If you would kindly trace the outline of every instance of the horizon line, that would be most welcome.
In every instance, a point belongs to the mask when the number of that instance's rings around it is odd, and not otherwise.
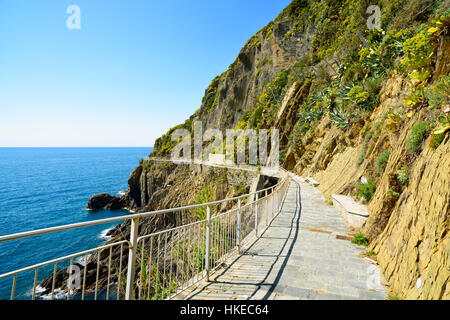
[[[0,146],[0,149],[11,148],[155,148],[152,146]]]

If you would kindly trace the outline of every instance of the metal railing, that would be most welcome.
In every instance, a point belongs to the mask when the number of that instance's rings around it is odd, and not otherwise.
[[[24,273],[32,272],[31,299],[111,299],[170,299],[197,282],[204,279],[208,281],[212,272],[221,265],[233,253],[241,254],[241,248],[260,234],[265,229],[280,210],[288,188],[290,178],[287,174],[277,185],[256,192],[233,198],[208,203],[111,218],[1,236],[0,243],[44,234],[120,221],[130,222],[129,234],[104,245],[2,274],[0,280],[11,278],[10,300],[15,299],[17,282],[19,277],[24,281],[31,280],[31,275],[27,278]],[[156,223],[160,219],[168,218],[172,221],[181,221],[179,226],[156,232],[149,232],[139,236],[140,220],[150,218]],[[41,268],[49,275],[38,284],[38,275]],[[64,267],[58,271],[58,266]]]

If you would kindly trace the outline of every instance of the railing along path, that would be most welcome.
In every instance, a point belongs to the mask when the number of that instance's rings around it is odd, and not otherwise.
[[[16,283],[18,279],[31,282],[31,299],[43,299],[41,293],[46,292],[45,299],[107,299],[170,299],[194,284],[204,279],[209,280],[209,275],[233,253],[240,253],[240,248],[259,235],[279,211],[288,188],[290,179],[288,174],[275,186],[237,197],[213,202],[104,219],[0,236],[0,243],[74,229],[122,221],[130,224],[130,234],[127,240],[111,241],[104,245],[5,273],[0,275],[0,280],[11,278],[10,300],[16,299]],[[145,218],[152,219],[161,218],[167,221],[181,221],[180,225],[165,230],[139,235],[140,222]],[[47,273],[47,288],[39,287],[39,269]],[[219,212],[219,205],[233,208],[224,212]],[[25,277],[25,272],[34,272],[33,276]],[[58,266],[65,266],[59,270]]]

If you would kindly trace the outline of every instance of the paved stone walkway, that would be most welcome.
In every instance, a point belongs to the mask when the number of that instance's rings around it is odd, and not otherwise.
[[[202,282],[186,291],[178,298],[185,299],[332,299],[384,299],[386,295],[384,287],[379,283],[379,271],[371,262],[358,256],[363,249],[347,240],[336,239],[336,235],[346,235],[348,227],[337,211],[325,203],[320,191],[296,179],[291,181],[288,193],[280,213],[272,222],[263,234],[246,248],[241,256],[231,257],[221,269],[212,274],[211,282]]]

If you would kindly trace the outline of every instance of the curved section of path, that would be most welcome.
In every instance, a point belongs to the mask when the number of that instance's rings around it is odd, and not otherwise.
[[[347,240],[338,240],[335,235],[345,235],[349,228],[335,209],[325,204],[323,197],[319,191],[294,177],[290,183],[289,189],[281,211],[259,238],[244,248],[242,255],[231,257],[221,268],[211,275],[211,282],[202,282],[192,287],[177,297],[179,299],[303,299],[383,299],[387,296],[384,288],[380,283],[379,269],[367,259],[358,256],[364,250]]]

